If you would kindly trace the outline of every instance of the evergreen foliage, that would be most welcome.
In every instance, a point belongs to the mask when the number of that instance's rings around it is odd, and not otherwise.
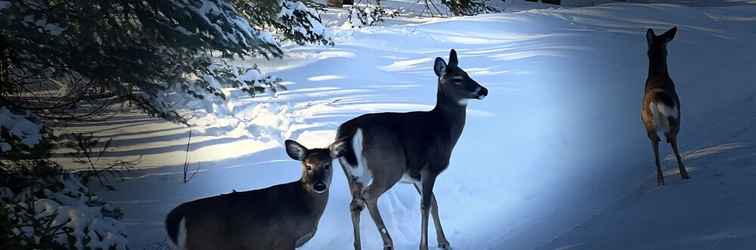
[[[126,237],[120,225],[120,211],[97,199],[78,179],[94,176],[100,178],[94,164],[90,164],[95,175],[84,172],[80,176],[68,173],[50,159],[50,150],[59,143],[51,131],[71,121],[89,121],[109,118],[99,115],[117,103],[131,102],[149,113],[171,121],[189,124],[179,111],[188,101],[219,102],[228,98],[224,88],[232,87],[253,95],[278,88],[279,79],[263,75],[256,65],[236,65],[231,61],[247,57],[273,58],[283,56],[282,43],[333,45],[316,11],[321,6],[309,0],[150,0],[142,1],[120,0],[0,0],[0,201],[0,249],[127,249]],[[67,218],[71,211],[85,215],[77,218]],[[83,147],[94,147],[92,143],[78,143]]]
[[[449,8],[453,15],[458,16],[470,16],[485,13],[497,12],[497,10],[489,5],[489,0],[440,0],[444,5]]]
[[[269,58],[282,56],[279,41],[293,41],[300,44],[308,43],[331,44],[315,10],[298,1],[284,0],[172,0],[150,1],[100,0],[63,1],[54,0],[20,0],[8,2],[1,0],[0,20],[0,104],[19,106],[31,110],[44,118],[74,119],[54,111],[74,108],[83,101],[103,101],[108,104],[129,100],[152,114],[174,121],[185,122],[166,97],[166,92],[176,91],[200,99],[213,95],[225,98],[218,84],[229,83],[252,94],[259,93],[262,87],[271,84],[272,79],[242,79],[229,78],[222,72],[245,71],[228,65],[225,61],[235,58],[254,56]],[[60,91],[58,95],[39,97],[39,90],[55,89]]]

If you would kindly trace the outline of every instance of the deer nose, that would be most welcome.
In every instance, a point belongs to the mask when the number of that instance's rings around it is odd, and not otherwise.
[[[478,94],[477,99],[482,100],[488,95],[488,91],[487,88],[483,87],[481,87],[481,88],[478,92]]]
[[[323,182],[316,182],[314,186],[313,187],[316,192],[321,193],[325,191],[327,187]]]

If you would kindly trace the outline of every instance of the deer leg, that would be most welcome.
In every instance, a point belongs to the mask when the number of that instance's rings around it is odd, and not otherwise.
[[[350,204],[351,217],[353,226],[354,244],[354,250],[361,250],[360,229],[360,216],[361,212],[364,208],[365,202],[362,196],[362,186],[358,183],[354,183],[350,180],[350,190],[351,188],[353,198]]]
[[[675,135],[668,137],[668,140],[672,146],[673,150],[678,162],[678,166],[680,174],[683,179],[688,179],[690,178],[684,165],[681,159],[681,157],[678,150],[678,147],[676,135]]]
[[[383,242],[384,250],[393,250],[393,241],[388,232],[386,228],[383,220],[381,216],[377,205],[378,199],[385,190],[383,190],[376,185],[369,185],[364,195],[368,210],[377,228],[381,235]]]
[[[657,169],[657,186],[663,186],[664,184],[664,179],[659,158],[659,141],[660,141],[658,137],[655,133],[653,134],[649,133],[649,137],[651,141],[653,148],[655,160],[655,162]]]
[[[421,227],[421,235],[420,250],[428,250],[428,227],[429,211],[431,207],[432,199],[433,195],[432,190],[435,182],[436,176],[432,174],[426,172],[421,175],[422,194],[421,209],[421,216],[422,220]]]
[[[451,249],[450,244],[446,238],[440,222],[440,219],[438,209],[437,201],[433,193],[431,196],[431,215],[433,219],[437,235],[438,247],[442,249]],[[422,195],[421,188],[419,183],[414,183],[413,185],[419,194]]]

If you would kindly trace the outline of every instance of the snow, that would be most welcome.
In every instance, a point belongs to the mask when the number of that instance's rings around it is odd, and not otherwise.
[[[21,115],[11,112],[8,108],[3,106],[4,107],[0,107],[0,129],[6,130],[10,135],[19,139],[20,143],[30,148],[41,142],[41,126],[31,120],[37,120],[29,114]],[[6,152],[12,150],[12,145],[0,138],[0,152]]]
[[[6,187],[0,187],[0,200],[10,199],[14,197],[14,193],[10,188]]]
[[[36,19],[37,17],[30,15],[25,16],[23,20],[24,24],[31,26],[34,26],[47,32],[48,35],[56,36],[60,35],[66,29],[55,23],[48,23],[46,19],[42,16],[40,19]],[[3,6],[3,2],[0,2],[0,10],[10,6],[10,4]]]
[[[235,44],[252,47],[256,47],[261,42],[277,45],[276,41],[269,32],[258,31],[256,28],[251,26],[247,20],[233,12],[234,6],[230,3],[224,1],[210,0],[191,2],[181,1],[173,3],[179,6],[185,6],[205,22],[204,24],[212,28],[215,32],[203,35],[214,40],[216,35],[222,40]],[[186,35],[192,32],[182,28],[176,28],[177,31]],[[256,41],[247,41],[248,37]],[[221,26],[227,25],[226,28]]]
[[[756,231],[753,225],[756,221],[752,215],[754,199],[751,193],[753,183],[754,163],[756,148],[752,143],[747,145],[716,145],[685,154],[684,159],[689,166],[695,166],[693,180],[684,182],[680,181],[678,176],[669,177],[675,173],[668,172],[668,186],[657,189],[651,181],[644,182],[633,192],[572,230],[562,235],[540,249],[733,249],[751,249],[756,243]],[[692,153],[698,157],[692,158]]]
[[[8,1],[0,1],[0,10],[2,10],[11,6],[11,3]]]
[[[116,184],[117,192],[102,192],[102,196],[128,211],[125,218],[133,249],[166,240],[162,222],[166,213],[181,202],[228,192],[261,188],[298,179],[300,164],[288,159],[283,149],[283,139],[296,139],[309,148],[328,146],[339,123],[367,112],[429,110],[435,102],[436,85],[432,62],[434,57],[447,57],[450,48],[458,49],[460,66],[490,91],[485,101],[471,100],[465,130],[452,156],[450,166],[439,178],[435,187],[441,220],[451,245],[456,249],[729,249],[756,244],[756,216],[751,212],[756,201],[750,190],[755,169],[756,90],[752,83],[756,6],[692,7],[669,4],[624,4],[568,9],[538,9],[519,12],[452,18],[419,18],[413,21],[394,21],[383,26],[334,30],[335,47],[288,47],[284,59],[246,61],[287,80],[288,90],[252,99],[232,90],[230,118],[209,112],[198,114],[197,129],[192,138],[190,167],[201,171],[187,184],[181,184],[187,130],[152,120],[86,125],[75,129],[101,130],[103,136],[113,136],[113,150],[105,157],[143,157],[145,168],[129,174],[128,181]],[[656,189],[653,156],[639,114],[647,66],[645,29],[665,30],[678,25],[678,36],[669,45],[669,67],[681,101],[680,147],[692,179],[680,181],[670,147],[662,145],[667,186]],[[397,249],[417,249],[420,237],[420,198],[410,185],[397,185],[379,199],[379,208]],[[330,199],[316,235],[300,249],[352,249],[350,199],[345,177],[337,170],[330,191]],[[366,211],[361,220],[362,244],[365,249],[379,249],[382,245],[378,231]],[[435,246],[435,235],[430,228],[430,245]]]
[[[15,211],[8,217],[12,220],[20,219],[26,223],[25,218],[32,216],[37,219],[49,217],[53,219],[49,223],[50,228],[61,225],[71,231],[70,232],[62,230],[54,234],[54,241],[64,246],[71,244],[77,249],[127,249],[128,242],[122,224],[117,220],[104,214],[113,211],[112,207],[97,198],[88,194],[88,190],[72,175],[66,175],[59,178],[59,182],[39,185],[35,184],[29,185],[15,194],[7,187],[0,186],[0,200],[3,200],[3,206],[6,211]],[[34,230],[41,230],[46,229],[38,225],[36,229],[30,226],[21,226],[17,228],[10,228],[15,234],[29,238],[42,236],[33,234]],[[54,192],[47,189],[59,185],[63,188]],[[19,208],[29,208],[34,214],[26,214],[27,210]],[[39,241],[39,237],[34,239]]]
[[[309,8],[305,6],[303,2],[282,1],[282,7],[280,13],[277,15],[281,18],[286,17],[290,17],[295,15],[295,11],[308,11]]]
[[[327,40],[330,40],[330,31],[321,22],[319,13],[315,9],[308,7],[301,1],[294,1],[282,0],[280,3],[282,8],[278,14],[278,18],[284,22],[281,23],[288,25],[293,24],[297,26],[288,27],[297,32],[299,36],[304,37],[309,39],[313,39],[317,37],[323,37]],[[303,19],[303,18],[307,21],[300,24],[291,21]]]

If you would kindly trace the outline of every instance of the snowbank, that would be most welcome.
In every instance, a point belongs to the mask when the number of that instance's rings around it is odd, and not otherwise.
[[[0,199],[4,203],[2,208],[9,213],[11,230],[26,246],[41,246],[50,247],[41,242],[50,236],[60,246],[76,249],[128,249],[128,241],[123,226],[119,220],[122,216],[121,212],[91,193],[78,181],[74,175],[66,175],[59,177],[42,180],[31,180],[35,182],[14,193],[9,187],[0,186]]]
[[[37,121],[38,119],[29,113],[24,114],[22,115],[11,112],[8,108],[3,106],[4,107],[0,107],[0,131],[7,132],[12,139],[18,140],[18,142],[26,147],[31,148],[40,143],[41,139],[42,128]],[[0,153],[6,152],[12,150],[12,144],[2,137],[0,139]]]

